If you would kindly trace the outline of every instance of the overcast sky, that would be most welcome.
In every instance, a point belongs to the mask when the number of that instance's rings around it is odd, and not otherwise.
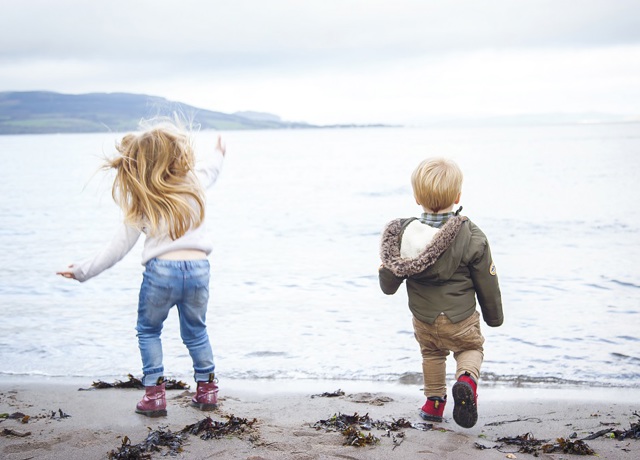
[[[388,123],[417,124],[433,118],[511,114],[597,112],[640,115],[640,0],[384,0],[120,0],[98,1],[76,0],[5,0],[0,10],[0,91],[49,90],[70,93],[101,92],[126,92],[150,94],[208,109],[226,112],[252,110],[276,113],[284,119],[314,123]]]

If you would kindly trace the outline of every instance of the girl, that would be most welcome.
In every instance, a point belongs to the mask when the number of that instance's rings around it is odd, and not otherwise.
[[[138,134],[127,134],[116,147],[118,155],[106,163],[105,168],[114,168],[116,173],[111,195],[124,212],[124,222],[108,245],[94,257],[83,262],[70,265],[68,269],[57,274],[83,282],[99,274],[119,261],[133,248],[141,233],[145,234],[142,262],[145,267],[138,303],[137,336],[142,359],[145,394],[136,407],[136,412],[151,417],[167,415],[160,332],[170,310],[175,304],[178,308],[181,337],[192,358],[197,389],[191,404],[201,410],[216,409],[218,388],[214,376],[214,362],[205,322],[209,292],[209,263],[206,257],[213,250],[205,228],[205,190],[215,183],[223,163],[225,148],[219,136],[214,153],[207,156],[204,162],[195,169],[195,157],[189,136],[174,124],[164,123],[149,128]]]

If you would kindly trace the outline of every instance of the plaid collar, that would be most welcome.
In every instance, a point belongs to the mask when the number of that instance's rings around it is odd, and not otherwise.
[[[454,212],[447,212],[445,213],[434,214],[430,213],[423,213],[420,219],[421,222],[435,228],[440,228],[450,218],[457,214]]]

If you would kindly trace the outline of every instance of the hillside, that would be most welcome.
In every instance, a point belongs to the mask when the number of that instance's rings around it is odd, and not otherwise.
[[[0,92],[0,134],[78,133],[85,132],[119,132],[135,130],[140,120],[161,116],[169,116],[177,112],[203,129],[218,129],[222,130],[251,129],[309,128],[314,126],[303,123],[285,122],[275,115],[252,112],[243,112],[231,114],[206,110],[154,96],[124,93],[95,93],[75,95],[41,91],[31,92]]]

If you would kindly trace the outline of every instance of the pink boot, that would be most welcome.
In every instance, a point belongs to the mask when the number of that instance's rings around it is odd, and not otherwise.
[[[191,405],[198,408],[203,411],[211,411],[217,408],[217,395],[218,391],[217,380],[212,378],[207,382],[197,382],[197,386],[196,395],[192,398]]]
[[[136,413],[138,413],[150,417],[158,417],[167,415],[166,406],[165,385],[163,382],[162,384],[153,386],[145,386],[145,394],[141,401],[136,405]]]
[[[477,411],[477,384],[469,373],[465,373],[458,378],[452,389],[454,400],[453,418],[457,424],[465,428],[471,428],[476,424],[478,416]]]
[[[421,418],[428,421],[439,422],[443,422],[443,414],[446,402],[446,394],[444,398],[432,396],[433,397],[428,397],[426,402],[421,409],[420,414]]]

